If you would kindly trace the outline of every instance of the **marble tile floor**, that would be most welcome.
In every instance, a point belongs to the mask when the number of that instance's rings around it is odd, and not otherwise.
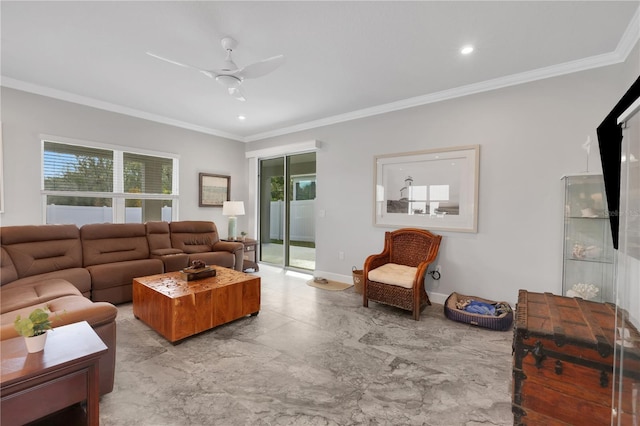
[[[498,332],[453,322],[444,318],[442,305],[426,306],[419,322],[413,321],[409,312],[371,302],[369,308],[362,307],[361,296],[351,288],[338,293],[306,286],[309,276],[261,265],[262,304],[259,316],[243,318],[172,345],[132,315],[132,304],[119,305],[115,389],[100,400],[100,424],[104,426],[127,425],[397,425],[512,425],[513,421],[510,406],[512,332]]]

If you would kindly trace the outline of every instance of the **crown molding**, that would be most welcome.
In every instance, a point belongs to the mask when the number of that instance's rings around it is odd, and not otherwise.
[[[544,79],[573,73],[615,64],[624,61],[636,43],[632,43],[630,48],[623,46],[627,51],[622,54],[617,51],[548,67],[507,76],[420,96],[333,116],[267,132],[252,135],[245,138],[246,142],[250,142],[335,124],[420,106],[480,93],[522,84]]]
[[[621,62],[625,60],[631,52],[640,38],[640,7],[638,7],[625,31],[622,36],[617,46],[615,52],[621,57]]]
[[[416,97],[354,111],[275,130],[251,135],[244,138],[246,142],[250,142],[335,124],[433,103],[531,82],[544,79],[616,64],[625,61],[640,38],[640,6],[634,14],[614,51],[609,53],[594,56],[525,72],[502,77]]]
[[[238,141],[245,142],[243,137],[218,130],[209,128],[143,111],[83,96],[68,92],[26,82],[3,76],[0,79],[0,86],[14,89],[70,102],[112,112],[143,119],[216,136]]]
[[[250,135],[245,137],[206,127],[87,97],[2,76],[0,80],[0,86],[11,88],[135,117],[246,143],[359,119],[443,101],[540,80],[611,65],[624,62],[635,46],[640,38],[640,8],[638,8],[622,36],[615,50],[611,52],[582,59],[511,75],[450,89],[332,116],[270,131]]]

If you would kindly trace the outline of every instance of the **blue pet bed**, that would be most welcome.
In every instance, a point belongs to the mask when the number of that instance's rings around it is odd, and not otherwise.
[[[446,300],[444,306],[444,313],[446,317],[452,320],[494,330],[503,331],[511,329],[513,322],[513,311],[508,303],[492,301],[474,296],[466,296],[454,292]],[[467,305],[460,310],[460,305]]]

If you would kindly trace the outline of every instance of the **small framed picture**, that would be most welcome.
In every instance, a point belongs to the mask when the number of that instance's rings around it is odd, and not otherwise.
[[[224,202],[230,200],[230,176],[204,173],[199,173],[199,207],[222,207]]]

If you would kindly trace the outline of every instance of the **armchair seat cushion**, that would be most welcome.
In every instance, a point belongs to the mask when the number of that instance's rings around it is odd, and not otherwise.
[[[368,280],[386,284],[393,285],[405,288],[412,288],[413,284],[418,268],[392,263],[387,263],[368,272]]]

